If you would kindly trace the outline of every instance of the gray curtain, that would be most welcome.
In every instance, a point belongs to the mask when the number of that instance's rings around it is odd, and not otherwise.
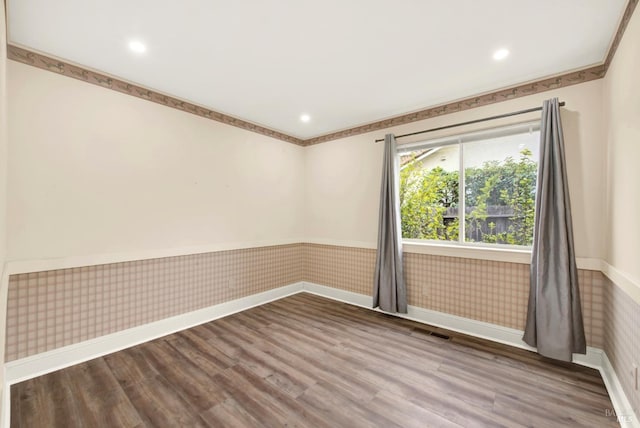
[[[398,194],[398,186],[396,182],[398,166],[396,156],[396,143],[394,134],[387,134],[385,137],[381,192],[380,200],[379,222],[377,252],[374,279],[373,308],[380,306],[381,310],[394,313],[398,312],[407,313],[406,292],[403,274],[401,233]]]
[[[531,346],[537,347],[538,353],[544,356],[565,361],[571,361],[573,353],[586,353],[586,347],[578,284],[578,277],[575,259],[570,202],[568,189],[563,136],[558,99],[544,100],[540,133],[540,156],[536,200],[536,207],[530,281],[530,292],[526,325],[523,340]]]

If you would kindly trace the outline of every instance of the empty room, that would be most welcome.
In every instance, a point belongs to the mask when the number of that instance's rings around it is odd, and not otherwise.
[[[640,14],[637,0],[441,1],[159,1],[3,0],[0,9],[0,427],[640,427]]]

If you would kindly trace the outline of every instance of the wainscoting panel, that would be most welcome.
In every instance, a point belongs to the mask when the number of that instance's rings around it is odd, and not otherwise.
[[[628,400],[630,408],[617,415],[621,418],[633,416],[636,422],[640,421],[640,390],[635,388],[634,381],[633,364],[640,370],[640,305],[627,295],[624,290],[605,277],[604,307],[605,323],[603,348],[613,368],[617,374],[621,385]]]
[[[375,260],[375,250],[365,248],[301,243],[162,258],[11,275],[9,279],[6,361],[14,360],[243,297],[301,281],[306,281],[364,295],[371,295]],[[408,303],[413,306],[520,330],[524,328],[528,290],[529,268],[527,264],[432,255],[405,252],[405,270],[408,292]],[[603,348],[603,276],[599,271],[578,270],[588,346]]]
[[[189,255],[14,275],[9,278],[6,350],[6,361],[11,361],[112,333],[298,282],[302,280],[303,268],[302,244],[284,245]]]
[[[316,244],[304,244],[304,277],[306,282],[310,282],[365,295],[371,295],[372,291],[374,270],[377,250],[364,248]]]
[[[371,303],[375,250],[355,247],[299,243],[196,254],[11,275],[9,281],[6,357],[13,374],[25,378],[31,377],[34,364],[66,363],[69,350],[77,354],[79,349],[90,355],[95,341],[105,346],[97,350],[102,354],[139,342],[144,335],[156,337],[179,329],[178,325],[192,325],[241,309],[236,303],[251,299],[250,307],[265,295],[270,299],[308,287],[309,291],[368,307]],[[518,346],[526,315],[529,264],[405,252],[405,268],[411,317],[417,320]],[[599,271],[580,269],[579,278],[587,342],[592,355],[577,361],[582,364],[600,367],[616,406],[616,411],[624,426],[637,426],[640,395],[633,385],[632,366],[639,363],[640,347],[640,305]],[[600,349],[604,350],[601,359],[607,364],[594,362]],[[139,329],[145,334],[130,338]]]
[[[432,255],[404,252],[404,265],[409,305],[520,330],[524,329],[529,289],[529,265],[527,264]],[[375,250],[371,249],[315,244],[305,244],[304,281],[324,285],[359,294],[371,295],[375,262]],[[582,270],[578,271],[587,345],[597,348],[603,348],[603,285],[604,277],[600,271]]]

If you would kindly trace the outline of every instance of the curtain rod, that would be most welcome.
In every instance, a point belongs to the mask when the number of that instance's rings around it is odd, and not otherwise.
[[[532,108],[503,114],[459,123],[434,128],[401,135],[395,137],[396,139],[430,132],[452,128],[467,125],[478,123],[486,121],[504,118],[508,117],[542,110],[542,107],[535,107],[537,108]],[[375,141],[376,143],[385,141],[383,137],[382,139],[376,139]],[[565,101],[559,103],[559,107],[565,106]]]

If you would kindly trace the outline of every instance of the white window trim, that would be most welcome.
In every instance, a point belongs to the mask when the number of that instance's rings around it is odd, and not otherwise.
[[[412,253],[473,259],[506,262],[526,264],[530,264],[531,260],[531,248],[527,247],[518,247],[505,245],[504,247],[500,246],[491,247],[486,244],[481,246],[470,243],[461,243],[457,242],[409,239],[403,239],[403,251],[407,253]]]
[[[517,246],[505,244],[494,244],[478,242],[426,240],[402,238],[403,250],[412,253],[439,255],[455,257],[530,264],[532,246]],[[464,154],[463,147],[464,143],[481,140],[504,135],[512,135],[540,129],[540,120],[529,121],[482,130],[400,145],[396,146],[396,160],[401,154],[417,150],[452,145],[459,145],[460,153],[459,157],[460,165],[459,170],[463,171]],[[465,222],[461,220],[459,236],[465,237]],[[464,192],[460,192],[460,208],[464,213]],[[460,175],[461,186],[464,190],[464,174]],[[395,180],[399,180],[398,175]]]

